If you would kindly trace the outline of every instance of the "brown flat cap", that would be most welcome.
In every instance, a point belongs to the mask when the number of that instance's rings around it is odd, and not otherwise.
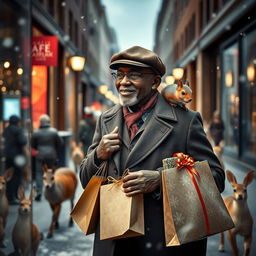
[[[134,46],[130,48],[121,52],[115,54],[111,57],[110,64],[110,69],[114,69],[115,71],[119,67],[123,65],[128,65],[142,67],[150,68],[155,71],[155,72],[161,76],[165,75],[166,69],[166,68],[159,56],[155,53],[149,50],[139,46]]]

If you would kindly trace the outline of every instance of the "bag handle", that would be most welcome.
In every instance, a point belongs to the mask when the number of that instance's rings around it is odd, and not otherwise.
[[[94,176],[107,177],[108,173],[108,168],[109,164],[108,161],[103,161],[99,167],[97,171]]]

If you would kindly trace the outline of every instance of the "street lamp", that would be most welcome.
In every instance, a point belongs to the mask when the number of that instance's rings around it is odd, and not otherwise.
[[[247,78],[249,82],[253,82],[255,77],[255,69],[253,64],[252,64],[248,66],[247,69]]]
[[[180,80],[183,76],[184,72],[184,69],[179,67],[175,68],[174,68],[172,72],[172,73],[176,80]]]
[[[84,68],[85,62],[85,58],[80,56],[74,56],[70,58],[70,65],[72,69],[72,70],[77,71],[82,71]]]
[[[105,94],[106,94],[108,90],[108,86],[106,85],[101,85],[99,88],[99,92],[104,95]]]
[[[232,87],[233,85],[233,72],[232,71],[228,71],[225,75],[225,81],[226,87]]]
[[[165,81],[167,85],[172,84],[174,84],[175,80],[175,77],[172,75],[168,75],[170,76],[166,76]]]

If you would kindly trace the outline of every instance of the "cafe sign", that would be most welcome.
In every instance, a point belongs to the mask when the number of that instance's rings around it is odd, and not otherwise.
[[[58,66],[58,37],[56,36],[39,36],[37,37],[32,37],[32,65]]]

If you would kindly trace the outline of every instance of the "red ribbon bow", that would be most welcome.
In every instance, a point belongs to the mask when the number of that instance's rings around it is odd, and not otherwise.
[[[195,163],[194,164],[194,159],[188,155],[181,153],[177,153],[173,154],[173,157],[177,157],[176,164],[177,164],[177,168],[180,170],[185,167],[194,185],[198,195],[202,208],[204,216],[207,232],[208,235],[210,235],[210,226],[207,211],[200,189],[194,176],[195,174],[199,180],[200,179],[200,175],[197,170],[193,167]]]

